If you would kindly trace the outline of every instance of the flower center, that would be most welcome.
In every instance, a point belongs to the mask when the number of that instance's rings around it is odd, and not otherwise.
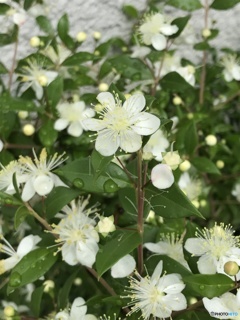
[[[121,107],[117,107],[112,110],[109,110],[105,115],[103,119],[106,123],[106,127],[111,130],[114,131],[121,132],[119,131],[124,131],[130,127],[130,122],[128,118],[128,114],[127,114],[126,110]]]

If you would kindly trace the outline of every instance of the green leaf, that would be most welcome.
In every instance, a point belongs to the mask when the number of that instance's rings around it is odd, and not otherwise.
[[[176,138],[177,148],[186,150],[185,152],[190,155],[194,152],[198,144],[198,137],[196,125],[194,120],[186,120],[188,121],[183,121],[179,126],[178,134]]]
[[[0,123],[0,127],[1,137],[7,140],[7,139],[9,136],[14,130],[16,123],[17,117],[15,112],[11,111],[8,112],[0,108],[0,119],[1,119]],[[1,108],[1,104],[2,104],[1,102],[0,106]]]
[[[239,3],[240,3],[240,1],[238,0],[215,0],[210,7],[217,10],[224,10],[229,9],[233,7]]]
[[[8,73],[8,70],[7,69],[1,61],[0,64],[0,74],[4,74]]]
[[[46,17],[41,15],[36,18],[36,20],[41,30],[50,35],[54,35],[54,30],[49,19]]]
[[[19,30],[17,25],[13,25],[15,26],[10,30],[9,31],[8,33],[4,33],[0,34],[0,46],[3,46],[16,42],[18,37],[18,30]]]
[[[97,177],[104,171],[106,167],[112,159],[114,157],[110,156],[106,157],[101,155],[100,153],[95,150],[92,152],[91,159],[91,163],[93,168],[95,172],[96,177]]]
[[[165,190],[160,190],[151,185],[146,187],[146,196],[147,200],[151,203],[152,208],[156,214],[161,216],[165,218],[179,218],[195,216],[203,218],[201,214],[186,196],[180,189],[175,182],[169,189]]]
[[[60,19],[57,26],[58,34],[63,43],[71,50],[72,49],[74,49],[75,45],[75,43],[71,37],[70,37],[68,33],[69,31],[69,22],[67,14],[64,14]]]
[[[77,66],[82,63],[85,62],[92,60],[95,58],[94,54],[92,54],[88,52],[78,52],[67,58],[62,64],[64,66]]]
[[[208,158],[202,157],[196,157],[191,160],[192,165],[196,167],[200,172],[210,173],[220,175],[221,173],[214,163],[210,160]]]
[[[48,86],[46,89],[48,100],[49,105],[50,105],[53,111],[55,107],[56,107],[60,100],[62,96],[63,90],[63,81],[62,77],[58,77],[52,81]]]
[[[15,214],[14,219],[14,226],[16,230],[17,230],[19,226],[23,221],[24,223],[24,221],[27,216],[29,216],[29,212],[27,208],[24,206],[20,206],[22,207],[19,207]]]
[[[32,6],[35,1],[36,0],[25,0],[24,3],[24,9],[27,10]]]
[[[176,72],[170,72],[162,78],[160,83],[163,90],[171,90],[177,92],[183,92],[189,89],[193,89],[193,87],[181,76]]]
[[[203,42],[198,43],[194,45],[194,49],[197,50],[202,51],[211,49],[211,47],[207,41],[203,41]]]
[[[11,205],[22,206],[22,201],[21,201],[12,195],[10,195],[2,191],[0,191],[0,203],[2,204]]]
[[[33,314],[35,317],[39,317],[40,313],[40,309],[41,305],[42,297],[44,290],[44,286],[42,286],[37,288],[33,291],[33,292],[31,296],[30,308],[33,313]]]
[[[10,111],[34,111],[36,110],[36,106],[34,102],[30,100],[26,100],[19,98],[15,98],[11,97],[9,93],[6,92],[1,95],[1,98],[0,105],[2,112],[3,110],[7,112]]]
[[[17,265],[13,268],[10,276],[7,290],[8,294],[12,293],[16,289],[25,285],[33,282],[37,280],[47,272],[57,260],[57,255],[54,255],[55,248],[53,249],[39,248],[30,252],[21,259]]]
[[[59,291],[58,298],[58,309],[63,309],[67,306],[69,298],[70,291],[72,286],[73,282],[75,279],[79,271],[79,269],[76,270],[76,271],[72,273],[70,277],[67,279],[66,280],[63,286]]]
[[[45,202],[46,208],[46,215],[48,219],[50,219],[54,217],[56,213],[58,213],[63,207],[71,202],[71,201],[79,196],[80,192],[79,190],[75,190],[61,186],[60,186],[53,189],[48,196]]]
[[[228,291],[234,288],[235,285],[233,280],[227,276],[223,274],[214,274],[208,275],[198,274],[194,274],[196,275],[192,275],[184,277],[183,276],[183,280],[186,285],[188,289],[192,290],[193,295],[198,295],[202,297],[212,298],[215,297],[219,296]]]
[[[4,3],[0,3],[0,15],[5,15],[7,11],[9,11],[10,8],[12,8],[8,5]]]
[[[107,242],[98,252],[96,259],[96,269],[99,276],[100,277],[116,263],[119,259],[133,251],[142,241],[140,234],[136,231],[122,230],[118,230],[114,232],[112,239]]]
[[[167,3],[169,5],[173,6],[182,10],[189,11],[193,11],[202,8],[202,6],[199,0],[168,0]]]
[[[169,37],[170,38],[175,38],[179,36],[182,32],[187,24],[191,16],[189,14],[188,16],[182,17],[177,18],[172,21],[171,24],[172,25],[177,25],[178,29],[177,33],[174,34]]]
[[[124,5],[122,9],[124,14],[128,16],[130,18],[137,19],[138,17],[138,12],[136,8],[134,6],[130,5]]]
[[[39,138],[44,147],[51,147],[57,139],[58,135],[58,133],[54,128],[54,120],[50,119],[45,123],[43,124],[38,133]]]

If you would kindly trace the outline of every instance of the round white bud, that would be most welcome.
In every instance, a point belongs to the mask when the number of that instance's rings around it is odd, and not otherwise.
[[[7,317],[13,317],[15,313],[15,309],[10,305],[9,305],[5,307],[3,311],[4,315]]]
[[[209,135],[205,137],[205,141],[208,146],[213,146],[217,144],[217,139],[215,135]]]
[[[194,200],[192,201],[191,201],[194,206],[198,209],[200,205],[199,201],[195,200]]]
[[[207,203],[208,202],[204,199],[200,200],[200,206],[202,207],[206,207]]]
[[[222,160],[218,160],[216,163],[217,168],[220,169],[224,168],[225,164]]]
[[[79,286],[81,285],[83,281],[82,280],[80,277],[78,277],[74,279],[74,285]]]
[[[100,32],[96,31],[93,33],[93,36],[96,41],[97,40],[101,39],[101,35],[102,36]]]
[[[31,46],[34,47],[39,47],[41,42],[40,38],[36,36],[35,36],[31,38],[30,41],[29,40]]]
[[[53,288],[54,290],[55,285],[54,281],[50,280],[46,280],[43,284],[44,288],[44,292],[47,293],[51,291]]]
[[[28,112],[26,111],[19,111],[18,113],[18,117],[23,120],[24,118],[25,120],[28,116]]]
[[[182,97],[176,96],[175,96],[172,101],[173,103],[173,104],[177,106],[177,105],[181,105],[183,102],[181,98]]]
[[[31,124],[27,124],[23,126],[22,130],[24,134],[24,135],[29,136],[33,135],[35,131],[35,129],[33,125]]]
[[[187,116],[188,119],[190,120],[194,118],[194,117],[193,113],[188,113]]]
[[[106,83],[100,83],[98,87],[99,91],[104,92],[106,92],[109,88],[108,84]]]
[[[183,172],[188,171],[190,169],[191,165],[191,164],[188,160],[184,160],[179,166],[179,169]]]
[[[205,27],[202,31],[202,36],[205,38],[207,38],[211,36],[211,34],[212,34],[210,29],[206,28]]]
[[[239,271],[239,267],[237,263],[234,261],[229,261],[225,263],[224,266],[224,272],[229,275],[231,276],[235,276]]]
[[[76,40],[79,42],[84,42],[86,40],[87,36],[88,35],[84,32],[78,32],[76,36]]]

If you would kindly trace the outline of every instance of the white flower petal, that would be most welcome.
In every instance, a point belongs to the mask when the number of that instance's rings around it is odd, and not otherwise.
[[[232,74],[234,79],[238,81],[240,80],[240,66],[236,65],[234,65],[232,69]]]
[[[22,191],[22,196],[21,196],[23,201],[26,202],[30,200],[34,195],[35,194],[35,190],[32,182],[32,179],[29,179],[25,184]]]
[[[142,142],[141,136],[134,132],[135,131],[127,130],[123,131],[125,132],[120,132],[120,148],[126,152],[130,152],[129,153],[138,151],[141,148]]]
[[[209,249],[207,245],[206,244],[206,240],[198,238],[188,238],[184,246],[185,249],[192,254],[198,256],[200,256],[207,252]]]
[[[70,265],[76,265],[78,262],[76,254],[76,249],[75,245],[68,245],[67,243],[63,243],[65,244],[62,247],[62,254],[63,260],[69,264]]]
[[[84,126],[87,130],[94,131],[98,131],[103,130],[106,126],[106,124],[101,120],[89,118],[82,120],[83,127]]]
[[[202,301],[203,301],[204,306],[210,314],[211,316],[211,312],[221,313],[222,312],[232,312],[236,310],[229,310],[221,299],[221,298],[214,297],[213,299],[209,299],[205,297],[204,297]],[[230,319],[226,317],[226,315],[218,315],[217,318],[220,319]]]
[[[106,106],[111,109],[115,107],[115,100],[113,95],[109,92],[102,92],[98,94],[97,99],[102,105]]]
[[[112,266],[111,271],[111,276],[114,278],[123,278],[129,276],[134,270],[136,266],[136,264],[135,260],[132,256],[128,254],[122,258],[116,263]]]
[[[176,294],[180,292],[184,289],[185,285],[181,280],[181,278],[179,274],[169,274],[162,277],[160,283],[159,282],[159,287],[162,288],[163,292],[170,294]]]
[[[132,115],[138,114],[140,112],[144,109],[146,102],[145,97],[141,94],[135,94],[131,96],[124,102],[123,107],[125,109]]]
[[[168,165],[164,164],[158,164],[152,169],[151,174],[151,179],[152,183],[156,188],[161,189],[165,189],[171,187],[171,186],[174,182],[174,177],[171,169]]]
[[[165,250],[162,250],[162,249],[159,242],[157,243],[145,243],[144,246],[146,248],[150,251],[154,253],[165,254],[166,254]]]
[[[173,311],[177,311],[182,310],[187,308],[187,302],[185,296],[181,293],[177,293],[179,294],[174,294],[166,295],[163,297],[163,301],[170,306]]]
[[[21,240],[17,249],[17,253],[21,258],[28,253],[33,250],[37,243],[39,243],[41,240],[40,236],[28,235]]]
[[[86,316],[85,314],[84,320],[98,320],[95,316],[91,314],[87,314]]]
[[[80,242],[77,243],[77,253],[76,251],[78,261],[83,265],[91,268],[93,264],[94,264],[96,259],[96,255],[99,249],[97,243],[91,240],[87,240],[86,243]]]
[[[85,304],[85,300],[83,298],[79,297],[75,299],[72,305],[70,313],[71,319],[72,320],[77,320],[81,318],[82,320],[86,314],[87,310],[87,306]]]
[[[179,29],[176,25],[164,24],[163,24],[160,30],[162,34],[163,33],[165,36],[169,36],[175,34],[178,30]]]
[[[61,118],[57,120],[56,120],[54,124],[54,129],[58,131],[62,131],[63,130],[68,126],[69,122],[67,119],[63,119]]]
[[[7,271],[8,271],[15,267],[15,266],[20,260],[20,256],[19,258],[17,254],[14,255],[6,259],[4,259],[0,260],[0,275],[6,272]]]
[[[214,258],[210,256],[206,255],[204,255],[200,257],[197,264],[198,264],[198,269],[201,274],[215,274],[217,270],[216,271],[216,266],[214,262]]]
[[[33,184],[35,191],[41,196],[42,196],[46,195],[50,193],[54,186],[54,183],[52,179],[47,175],[39,175],[34,179]]]
[[[160,261],[159,262],[155,268],[153,273],[151,277],[151,281],[152,281],[156,283],[157,283],[161,275],[163,267],[163,263],[164,262]]]
[[[67,131],[70,135],[76,137],[80,137],[82,135],[83,131],[83,129],[81,125],[78,121],[74,121],[76,122],[72,122],[68,128]]]
[[[69,320],[69,313],[65,311],[60,311],[62,312],[58,312],[55,316],[55,320]]]
[[[159,128],[160,124],[160,119],[154,115],[150,114],[151,113],[142,112],[141,114],[137,115],[136,121],[132,128],[135,132],[141,135],[150,135],[152,134]]]
[[[156,50],[160,51],[165,49],[167,44],[167,41],[164,35],[160,34],[157,34],[153,36],[151,40],[152,41],[152,45]]]
[[[1,139],[0,141],[0,153],[2,150],[4,145]]]
[[[97,138],[96,141],[95,147],[98,152],[104,156],[109,156],[114,154],[117,150],[120,144],[120,141],[118,136],[115,136],[114,132],[110,131],[112,130],[105,129],[100,132],[99,133]]]
[[[37,99],[39,99],[40,100],[43,96],[43,88],[37,81],[33,81],[35,82],[32,82],[32,87],[35,92]]]

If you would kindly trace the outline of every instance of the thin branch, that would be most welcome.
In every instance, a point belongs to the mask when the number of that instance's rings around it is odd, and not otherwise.
[[[17,35],[17,39],[14,46],[14,51],[13,55],[12,64],[11,68],[9,72],[9,80],[8,84],[9,92],[10,90],[12,85],[13,77],[16,61],[18,46],[18,37]]]

